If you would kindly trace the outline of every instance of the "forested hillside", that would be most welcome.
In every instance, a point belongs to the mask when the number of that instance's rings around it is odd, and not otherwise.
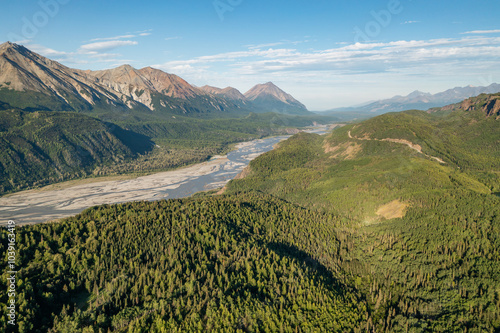
[[[14,43],[7,42],[0,45],[0,149],[0,195],[11,192],[76,178],[127,173],[146,173],[165,170],[207,160],[212,156],[229,151],[233,143],[289,132],[296,126],[308,126],[317,120],[330,121],[333,117],[315,116],[295,99],[271,83],[252,97],[263,95],[274,97],[271,105],[255,104],[236,91],[231,91],[244,99],[245,104],[234,100],[231,94],[215,94],[193,86],[178,76],[150,67],[139,69],[124,65],[112,69],[96,71],[73,69]],[[280,115],[269,111],[283,112],[298,105],[304,108],[293,113],[304,117]]]
[[[414,111],[383,115],[355,125],[346,126],[325,137],[302,133],[281,144],[280,148],[266,154],[251,162],[245,178],[231,181],[225,193],[233,193],[257,189],[301,206],[333,213],[350,226],[336,229],[340,244],[341,267],[359,292],[366,297],[372,314],[367,324],[376,326],[376,331],[399,331],[432,332],[457,331],[492,332],[500,329],[500,208],[500,199],[496,194],[500,187],[500,121],[485,112],[486,97],[464,107],[456,107],[452,113],[448,107],[432,115]]]
[[[58,112],[27,112],[15,110],[0,111],[0,194],[32,186],[42,185],[58,181],[90,175],[96,165],[107,165],[119,163],[151,150],[153,144],[146,136],[131,132],[112,124],[108,124],[90,117],[74,113]]]
[[[94,208],[60,223],[42,224],[18,230],[18,258],[19,332],[92,332],[102,331],[133,332],[214,331],[223,332],[242,331],[261,332],[352,331],[366,316],[365,302],[356,291],[345,284],[338,272],[340,258],[334,228],[338,222],[333,216],[309,211],[268,196],[250,194],[201,200],[190,199],[154,202],[140,202]],[[6,279],[2,278],[0,292],[2,311],[6,303]],[[6,232],[1,230],[1,253],[5,251]],[[3,315],[0,322],[2,330],[8,329]]]
[[[299,204],[337,210],[348,217],[370,218],[375,216],[375,208],[386,202],[400,198],[409,198],[415,194],[437,190],[452,190],[457,187],[469,189],[478,193],[500,192],[500,121],[486,115],[482,110],[465,111],[458,110],[446,116],[429,114],[421,111],[411,111],[387,114],[338,129],[326,137],[311,134],[301,133],[282,143],[279,149],[270,152],[251,162],[245,179],[231,182],[227,188],[232,191],[239,191],[251,188],[273,194]]]
[[[238,179],[230,182],[222,195],[203,194],[189,199],[152,202],[138,202],[92,208],[75,217],[56,223],[18,228],[19,332],[48,331],[181,332],[496,332],[500,330],[500,183],[498,171],[500,151],[500,120],[485,111],[482,99],[477,104],[431,113],[412,111],[384,115],[363,122],[342,127],[325,136],[300,133],[281,143],[278,148],[255,159]],[[0,281],[0,303],[6,304],[6,275]],[[2,255],[6,250],[6,232],[2,229]]]

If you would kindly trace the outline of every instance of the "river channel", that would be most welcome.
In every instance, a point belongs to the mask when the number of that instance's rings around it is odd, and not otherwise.
[[[92,206],[142,200],[151,201],[165,199],[172,199],[188,197],[197,192],[221,188],[237,175],[256,157],[273,149],[275,145],[290,136],[278,136],[238,144],[236,149],[225,156],[216,156],[206,162],[171,171],[163,172],[131,179],[103,181],[82,182],[75,185],[55,187],[51,186],[41,189],[30,190],[17,193],[0,198],[0,225],[5,225],[8,220],[13,220],[18,224],[32,224],[45,222],[75,215]],[[325,133],[326,127],[306,131],[321,134]]]

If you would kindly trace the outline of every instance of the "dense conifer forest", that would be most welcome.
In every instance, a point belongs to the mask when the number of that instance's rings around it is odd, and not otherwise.
[[[19,274],[19,331],[96,331],[103,330],[140,332],[157,331],[266,331],[353,330],[362,319],[366,310],[365,301],[339,277],[339,257],[334,227],[337,221],[331,215],[312,212],[271,197],[255,194],[243,194],[237,196],[134,203],[94,208],[61,223],[41,224],[19,230],[19,267],[24,267]],[[9,328],[3,320],[2,329]]]
[[[95,207],[61,222],[17,228],[18,325],[15,330],[22,332],[400,332],[498,332],[500,328],[500,189],[500,120],[484,112],[489,99],[480,97],[474,107],[439,110],[431,114],[417,111],[388,114],[340,128],[325,136],[300,133],[281,143],[278,148],[252,161],[241,179],[231,181],[222,194],[207,193],[186,199],[151,202],[137,202]],[[0,302],[5,312],[7,282],[5,272],[0,282]],[[2,258],[7,250],[7,231],[1,230]],[[10,328],[3,316],[0,326],[3,331]],[[1,271],[6,272],[7,260],[3,259]]]

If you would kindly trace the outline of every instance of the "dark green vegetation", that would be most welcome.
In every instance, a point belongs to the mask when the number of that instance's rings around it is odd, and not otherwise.
[[[146,203],[141,202],[92,208],[78,216],[58,223],[18,228],[18,279],[20,331],[89,331],[94,330],[159,332],[166,331],[269,332],[498,332],[500,328],[500,203],[499,191],[500,122],[488,106],[496,96],[470,101],[468,106],[429,114],[417,111],[389,114],[341,128],[326,136],[301,133],[280,144],[279,148],[252,161],[245,178],[232,181],[222,196],[199,195],[190,199]],[[6,285],[0,287],[0,303],[6,304]],[[6,231],[0,235],[5,245]],[[0,282],[6,284],[5,273]]]
[[[457,110],[447,115],[439,113],[430,114],[420,111],[411,111],[387,114],[338,129],[326,138],[315,135],[302,133],[281,144],[280,149],[272,151],[251,162],[249,175],[244,179],[230,184],[229,188],[234,192],[250,188],[273,194],[296,203],[336,210],[347,217],[372,218],[376,207],[395,199],[408,199],[420,193],[427,195],[433,189],[452,190],[459,187],[483,194],[500,191],[500,121],[486,116],[479,104],[476,110],[465,111]],[[385,139],[401,140],[420,146],[422,154],[403,143],[392,142]],[[431,157],[441,158],[446,163],[439,163]]]
[[[232,144],[274,135],[290,134],[296,131],[296,127],[305,127],[318,120],[328,121],[329,118],[279,115],[274,113],[257,114],[251,113],[245,117],[241,118],[213,119],[198,119],[190,117],[172,117],[162,120],[141,120],[133,122],[129,120],[115,121],[121,126],[133,132],[148,136],[156,145],[152,153],[145,155],[126,163],[116,164],[100,168],[98,174],[153,171],[158,171],[207,160],[210,156],[224,154],[230,151]]]
[[[433,115],[415,111],[383,115],[358,124],[341,128],[325,138],[314,135],[300,134],[283,143],[279,148],[251,162],[247,178],[230,182],[227,193],[255,190],[271,194],[301,206],[331,212],[348,226],[335,229],[340,242],[341,270],[350,277],[351,284],[366,298],[371,312],[367,324],[379,331],[460,331],[491,332],[500,330],[500,201],[496,194],[500,187],[500,121],[489,114],[485,98],[470,100],[467,109],[441,110]],[[384,215],[383,209],[390,202],[404,211],[401,217]],[[383,139],[402,139],[422,146],[423,154],[402,143],[392,142]],[[440,163],[429,156],[442,158],[445,163]]]
[[[57,181],[86,176],[92,173],[96,165],[111,165],[130,159],[138,154],[144,153],[152,149],[153,144],[146,136],[131,132],[111,124],[104,123],[96,119],[74,113],[56,112],[35,112],[31,113],[14,110],[0,111],[0,193],[17,190],[31,186],[43,185]]]
[[[318,118],[285,116],[274,114],[251,114],[243,118],[213,119],[201,119],[176,116],[147,116],[144,120],[131,114],[121,114],[117,111],[112,114],[98,115],[104,120],[99,120],[80,113],[66,112],[4,110],[0,112],[0,194],[76,178],[95,176],[161,171],[207,160],[211,156],[228,152],[231,144],[271,135],[287,133],[293,127],[309,125]]]
[[[181,331],[194,332],[215,331],[219,332],[244,331],[276,332],[315,331],[350,331],[360,323],[365,314],[365,302],[336,275],[339,260],[334,227],[336,221],[333,216],[312,212],[268,196],[249,194],[200,200],[187,199],[149,203],[140,202],[89,209],[77,217],[58,223],[34,226],[18,230],[18,311],[20,332],[59,332],[92,331],[165,332]],[[6,298],[5,280],[2,275],[0,294],[3,311]],[[0,320],[2,331],[8,328],[3,315]],[[6,240],[6,233],[2,230],[2,245]]]

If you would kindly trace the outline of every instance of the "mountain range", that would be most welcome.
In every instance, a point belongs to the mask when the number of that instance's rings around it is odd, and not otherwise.
[[[203,86],[200,89],[210,94],[222,97],[229,100],[243,108],[254,108],[258,110],[265,110],[272,112],[287,114],[303,114],[308,111],[306,107],[292,96],[288,94],[271,82],[266,82],[268,83],[256,85],[244,94],[232,87],[227,87],[223,89],[210,86]]]
[[[20,45],[8,42],[0,45],[0,107],[4,109],[13,107],[25,110],[84,111],[135,110],[148,113],[155,111],[171,114],[195,115],[204,114],[263,112],[276,112],[290,114],[309,114],[305,106],[270,82],[263,85],[258,85],[244,95],[234,88],[221,89],[207,86],[200,88],[193,86],[178,76],[150,67],[136,69],[129,65],[124,65],[112,69],[96,71],[73,69],[35,53]]]
[[[461,87],[456,87],[436,94],[426,93],[418,90],[411,93],[406,96],[395,96],[389,99],[374,101],[359,105],[345,108],[337,108],[328,111],[330,112],[344,112],[349,111],[366,112],[378,114],[389,112],[394,112],[413,109],[425,110],[436,107],[442,107],[447,105],[456,103],[471,97],[477,96],[484,93],[489,94],[500,92],[500,84],[494,83],[488,86],[484,86],[477,87],[473,86]]]

